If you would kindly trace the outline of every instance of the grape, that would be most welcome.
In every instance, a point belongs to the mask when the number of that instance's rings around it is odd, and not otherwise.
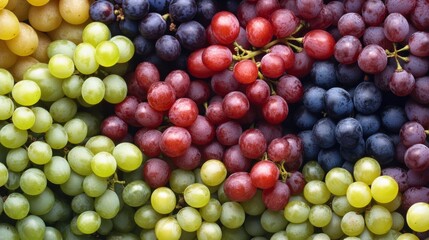
[[[16,224],[16,228],[18,232],[20,239],[26,240],[29,239],[43,239],[45,234],[46,227],[45,222],[38,216],[34,215],[30,215],[22,219],[18,220]]]
[[[204,184],[198,183],[193,183],[186,187],[183,193],[185,201],[189,206],[196,208],[200,208],[204,206],[209,202],[210,198],[210,192],[208,188]]]
[[[204,221],[201,225],[201,226],[197,231],[197,235],[198,239],[210,239],[217,240],[221,239],[221,237],[225,235],[225,232],[221,229],[217,223],[205,222]]]
[[[25,144],[26,140],[27,142],[28,132],[25,130],[21,130],[17,128],[12,124],[14,123],[10,123],[5,125],[0,129],[0,143],[5,147],[11,149],[20,147]]]
[[[235,202],[226,202],[222,204],[222,208],[220,217],[220,221],[223,225],[224,226],[233,229],[240,228],[238,227],[242,226],[245,220],[245,213],[242,207],[239,203]]]
[[[299,15],[301,16],[305,19],[311,19],[317,17],[320,12],[322,9],[323,5],[323,1],[318,1],[298,0],[296,1],[296,5]]]
[[[307,182],[307,183],[304,188],[303,193],[306,200],[313,204],[322,204],[326,203],[329,199],[331,195],[331,194],[326,186],[325,182],[323,182],[319,180],[314,180]]]
[[[355,179],[355,181],[361,181],[367,184],[367,185],[371,185],[375,178],[376,179],[381,173],[381,169],[380,165],[375,158],[365,157],[360,159],[355,163],[354,168],[353,175]]]
[[[264,189],[262,193],[262,199],[267,209],[276,210],[278,211],[284,209],[284,208],[289,200],[291,193],[290,189],[286,183],[280,181],[276,181],[275,185],[271,188]]]
[[[365,225],[364,218],[362,215],[352,211],[347,213],[342,217],[341,222],[341,230],[348,236],[358,236],[363,232]]]
[[[393,42],[400,42],[404,40],[408,34],[409,30],[409,26],[407,20],[402,14],[398,13],[390,13],[386,18],[384,21],[384,33],[387,39]]]
[[[89,43],[84,42],[78,44],[73,54],[73,60],[75,64],[76,69],[83,74],[91,74],[95,72],[98,68],[99,67],[99,63],[97,62],[95,57],[96,53],[96,48],[92,45]]]
[[[232,174],[225,180],[223,187],[226,195],[226,196],[233,201],[241,202],[246,201],[252,198],[256,193],[256,188],[252,183],[250,175],[246,172],[236,172]]]
[[[325,107],[326,111],[331,118],[338,119],[345,118],[351,114],[353,110],[353,101],[351,96],[345,89],[338,87],[333,87],[326,91],[325,96],[324,94]]]
[[[358,181],[351,183],[348,188],[346,193],[347,199],[352,206],[357,208],[361,208],[366,206],[370,203],[372,198],[370,189],[366,183]]]
[[[334,53],[335,41],[331,34],[323,30],[312,30],[305,34],[303,40],[303,45],[309,57],[319,60],[325,60],[331,57]]]
[[[170,189],[166,187],[161,187],[157,188],[153,191],[150,199],[151,203],[152,206],[155,211],[161,214],[166,214],[171,213],[174,209],[176,205],[176,198],[174,192]]]
[[[111,153],[102,151],[97,153],[92,157],[91,162],[91,168],[92,170],[95,174],[96,175],[100,177],[108,177],[112,175],[115,171],[117,167],[117,163],[115,158]]]
[[[5,41],[6,44],[10,51],[14,53],[19,56],[28,56],[34,53],[39,43],[39,39],[35,30],[32,26],[26,23],[20,22],[18,27],[19,31],[17,35],[12,34],[13,38]],[[8,20],[13,22],[5,24],[12,24],[12,31],[17,28],[14,25],[14,18]],[[5,38],[11,37],[10,32],[6,32],[5,36]],[[2,13],[6,11],[8,10],[2,10]],[[8,16],[3,16],[6,17]]]
[[[358,145],[359,141],[363,138],[363,132],[362,127],[359,122],[359,121],[354,118],[348,117],[350,118],[345,118],[339,121],[336,126],[335,129],[335,137],[337,141],[342,147],[351,148],[352,148]]]
[[[96,212],[94,211],[86,211],[78,215],[77,222],[77,226],[78,230],[85,234],[91,234],[97,231],[99,228],[101,224],[101,219],[100,215]]]
[[[155,44],[156,53],[158,57],[165,61],[174,61],[178,59],[180,55],[181,51],[181,47],[179,41],[174,37],[170,35],[163,35],[162,37],[158,38],[158,39]]]
[[[238,37],[240,29],[238,19],[232,13],[225,11],[221,11],[217,13],[213,16],[213,17],[210,24],[212,29],[213,35],[218,42],[226,45],[231,43]]]
[[[347,191],[348,186],[352,183],[353,183],[353,178],[351,174],[349,172],[342,168],[334,168],[327,172],[327,173],[325,177],[325,182],[327,187],[331,193],[338,196],[345,195]]]
[[[426,32],[422,32],[418,31],[418,32],[413,33],[410,37],[408,41],[409,43],[410,51],[413,55],[421,57],[425,57],[429,56],[429,53],[426,48],[428,46],[429,42],[429,34]]]
[[[3,40],[9,40],[14,38],[19,34],[20,30],[20,24],[18,19],[15,14],[11,11],[7,9],[1,9],[0,12],[0,23],[8,29],[4,31],[0,34],[0,39]]]
[[[48,180],[52,183],[57,184],[62,184],[64,183],[70,178],[71,170],[70,166],[66,159],[62,157],[58,156],[53,156],[51,160],[48,163],[44,165],[44,169],[43,169],[47,179]]]
[[[380,176],[376,178],[375,178],[371,185],[371,193],[373,198],[378,202],[383,203],[387,203],[393,201],[398,193],[399,189],[397,182],[392,177],[388,176]]]
[[[428,220],[424,218],[425,214],[427,214],[429,207],[428,209],[428,204],[423,202],[420,202],[413,204],[408,210],[406,214],[406,220],[411,229],[418,232],[424,232],[428,230],[429,230],[429,225],[427,221]]]
[[[423,144],[417,143],[408,148],[405,152],[404,158],[404,162],[406,166],[410,169],[419,171],[423,171],[429,168],[429,159],[425,156],[428,156],[426,154],[429,150],[427,146]]]
[[[181,23],[177,29],[175,36],[179,41],[182,47],[186,49],[191,51],[199,49],[205,46],[206,33],[204,27],[199,22],[192,20],[187,22]]]
[[[349,64],[354,63],[357,61],[359,54],[362,50],[362,45],[358,38],[357,37],[351,35],[347,35],[342,37],[336,42],[334,50],[334,55],[336,60],[343,64]]]
[[[365,212],[365,223],[367,227],[372,233],[380,235],[383,234],[387,233],[391,228],[393,223],[392,222],[392,216],[390,212],[385,208],[379,205],[373,205],[369,210]]]
[[[290,36],[296,29],[297,28],[299,24],[299,20],[291,10],[287,9],[278,9],[271,13],[270,20],[272,24],[274,35],[278,38],[282,38]]]
[[[9,194],[3,204],[3,209],[5,213],[9,218],[17,220],[25,218],[28,214],[30,209],[30,205],[27,198],[22,194],[17,192],[16,192]]]

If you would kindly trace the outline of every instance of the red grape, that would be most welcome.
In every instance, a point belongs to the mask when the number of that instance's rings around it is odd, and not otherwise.
[[[335,40],[329,32],[322,30],[313,30],[305,34],[303,41],[303,45],[308,55],[312,58],[319,60],[324,60],[330,58],[334,52]]]
[[[213,35],[217,40],[220,44],[228,45],[234,42],[238,36],[240,30],[240,26],[237,18],[233,13],[225,11],[220,11],[214,15],[210,24],[212,29]]]
[[[407,19],[402,15],[398,13],[390,13],[386,18],[383,25],[384,29],[384,33],[387,39],[393,42],[400,42],[404,41],[408,34],[409,30],[409,25]]]
[[[224,123],[223,123],[216,128],[216,135],[217,139],[222,145],[227,146],[231,146],[237,144],[238,144],[239,139],[243,131],[241,125],[239,124],[235,121],[228,121]]]
[[[426,140],[426,135],[425,130],[421,124],[415,121],[408,121],[401,127],[399,135],[401,140],[401,142],[404,146],[408,148],[415,144],[424,144]]]
[[[205,145],[211,143],[215,136],[215,129],[214,127],[206,117],[199,115],[198,115],[196,119],[187,129],[189,132],[192,138],[192,143],[196,145]]]
[[[268,122],[272,124],[279,124],[284,121],[287,117],[289,112],[288,104],[287,103],[283,98],[277,95],[273,95],[273,96],[268,97],[267,101],[264,104],[262,108],[262,112],[264,119]]]
[[[177,99],[178,98],[184,97],[188,91],[190,84],[190,78],[188,74],[183,70],[174,70],[169,73],[166,76],[164,81],[169,84],[174,88]]]
[[[160,112],[164,111],[169,110],[176,100],[175,90],[174,89],[169,83],[163,82],[156,82],[151,85],[151,86],[148,91],[148,102],[151,107],[157,111],[161,111]]]
[[[262,199],[264,203],[268,210],[269,209],[275,211],[279,211],[284,209],[289,200],[291,193],[291,192],[287,184],[281,181],[277,181],[274,187],[268,189],[264,189],[262,193]]]
[[[147,130],[148,129],[141,128],[135,133],[134,138],[134,142],[146,156],[151,157],[157,157],[161,154],[161,150],[159,146],[159,143],[161,138],[161,134],[162,134],[159,130],[155,129],[151,129]]]
[[[171,159],[174,164],[179,168],[185,170],[193,170],[198,167],[201,163],[201,154],[197,147],[191,145],[186,151],[183,155],[176,157],[172,157]]]
[[[252,46],[257,47],[262,47],[269,43],[271,40],[273,36],[273,28],[271,24],[267,19],[261,17],[257,17],[252,19],[247,23],[246,28],[246,35],[249,42]]]
[[[250,105],[250,104],[245,94],[239,91],[235,91],[228,93],[224,98],[222,102],[222,107],[226,116],[229,118],[234,119],[239,119],[245,116],[248,111],[249,111]]]
[[[296,4],[299,15],[305,19],[310,19],[314,18],[318,16],[323,7],[323,1],[321,0],[296,0]]]
[[[339,62],[343,64],[351,64],[356,62],[360,53],[362,50],[362,45],[359,39],[354,36],[348,35],[341,37],[337,42],[336,41],[334,53],[335,59]]]
[[[251,60],[244,60],[237,62],[234,66],[233,71],[233,75],[236,80],[240,83],[244,84],[248,84],[253,82],[257,80],[258,74],[258,68],[255,62]]]
[[[361,69],[365,72],[367,73],[374,74],[382,72],[385,68],[387,64],[387,55],[383,48],[377,45],[371,44],[363,48],[358,58],[358,64]]]
[[[232,201],[241,202],[249,200],[256,194],[257,187],[253,186],[249,173],[245,172],[236,172],[227,177],[223,185],[226,196]]]
[[[119,141],[125,138],[128,132],[128,126],[126,122],[117,116],[113,115],[108,117],[103,120],[100,127],[101,131],[102,134],[106,136],[115,141]]]
[[[289,46],[280,44],[276,44],[270,48],[270,52],[273,53],[277,53],[283,60],[284,64],[284,68],[287,70],[294,66],[295,58],[295,54],[291,48]]]
[[[159,71],[156,66],[152,63],[148,62],[140,62],[136,67],[135,72],[135,76],[138,84],[143,90],[147,92],[152,84],[152,83],[160,81],[160,75]]]
[[[223,164],[224,162],[226,168],[229,173],[240,172],[244,171],[246,172],[250,170],[251,166],[251,160],[243,156],[243,155],[238,144],[230,147],[225,150],[223,157]]]
[[[207,78],[212,76],[216,72],[205,66],[202,60],[202,53],[204,52],[205,48],[201,48],[193,52],[188,56],[187,61],[187,67],[190,74],[195,77],[200,78]]]
[[[278,81],[276,87],[276,91],[277,95],[278,95],[285,99],[287,103],[295,103],[299,102],[302,98],[304,92],[304,88],[301,81],[296,77],[291,75],[283,75]]]
[[[138,123],[144,127],[153,128],[159,127],[162,124],[163,120],[163,113],[158,111],[157,111],[150,106],[148,102],[142,102],[137,105],[137,107],[135,111],[135,118]]]
[[[221,45],[211,45],[204,49],[202,53],[202,61],[205,66],[210,69],[217,72],[222,71],[228,68],[232,62],[232,54],[229,48],[225,46]]]
[[[165,161],[161,159],[157,158],[151,158],[144,163],[143,168],[143,177],[146,183],[153,189],[164,186],[168,183],[171,170],[169,164]]]
[[[243,155],[248,158],[253,159],[257,159],[261,157],[264,153],[265,152],[267,147],[267,143],[265,138],[262,132],[258,129],[254,128],[251,128],[244,131],[239,138],[239,142],[240,149]]]
[[[270,95],[270,88],[268,84],[263,80],[257,79],[256,81],[246,86],[246,95],[250,103],[252,103],[258,105],[262,105]]]
[[[173,126],[170,126],[162,133],[159,145],[161,150],[166,156],[171,157],[177,157],[185,154],[188,149],[191,145],[191,136],[189,132],[185,128]]]
[[[386,16],[386,7],[384,3],[380,0],[369,0],[364,3],[362,9],[362,17],[365,23],[370,26],[378,26],[382,23]]]
[[[261,64],[260,68],[261,72],[265,77],[272,78],[277,78],[281,76],[285,71],[284,62],[282,58],[279,54],[275,53],[266,53],[262,58],[260,62]]]
[[[268,158],[273,161],[276,162],[281,162],[286,160],[290,158],[290,149],[288,140],[284,138],[279,137],[272,140],[269,144],[267,150]]]
[[[276,164],[271,161],[267,160],[262,160],[254,164],[249,173],[252,181],[252,184],[256,187],[261,189],[265,189],[273,187],[276,183],[279,177],[280,173],[280,172]]]
[[[274,35],[278,38],[282,38],[290,36],[297,28],[298,27],[300,22],[298,17],[296,17],[294,13],[288,9],[279,9],[275,11],[271,15],[270,19],[273,29],[273,31]]]
[[[364,34],[365,28],[365,23],[361,15],[360,15],[356,13],[346,13],[339,19],[338,24],[338,29],[341,35],[343,36],[347,35],[351,35],[356,37],[359,38]]]
[[[408,95],[414,90],[415,86],[415,81],[414,76],[410,73],[406,71],[402,70],[403,71],[395,71],[392,75],[389,84],[390,89],[395,95],[400,96],[406,96]]]

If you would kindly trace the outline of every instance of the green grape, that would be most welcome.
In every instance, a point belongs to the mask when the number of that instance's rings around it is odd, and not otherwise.
[[[409,227],[413,230],[417,232],[424,232],[429,230],[429,218],[427,217],[429,213],[429,204],[424,202],[418,202],[411,205],[406,214],[406,221]]]
[[[349,185],[346,195],[347,199],[352,206],[358,208],[362,208],[368,205],[371,201],[372,200],[371,191],[369,187],[366,183],[358,181]]]
[[[246,231],[243,226],[238,228],[232,229],[226,227],[221,225],[222,239],[223,240],[247,240],[251,238],[251,237]]]
[[[31,195],[37,195],[42,193],[45,189],[47,185],[47,179],[43,171],[37,168],[29,168],[22,173],[20,180],[20,187],[22,191],[26,194]]]
[[[14,84],[12,91],[12,96],[15,101],[19,104],[23,106],[30,106],[35,104],[40,100],[41,96],[41,89],[37,83],[33,81],[29,80],[22,80]]]
[[[210,198],[210,192],[208,188],[204,184],[198,183],[194,183],[185,188],[184,193],[183,193],[185,201],[187,204],[195,208],[199,208],[204,206],[209,202]]]
[[[16,226],[19,236],[21,240],[43,240],[44,238],[46,226],[44,221],[38,216],[34,215],[30,215],[26,217],[17,221]]]
[[[202,218],[199,212],[194,208],[187,206],[181,209],[180,209],[176,215],[177,222],[184,231],[191,232],[197,231],[200,227],[202,223]]]
[[[287,233],[286,235],[286,231],[279,231],[275,233],[271,236],[270,240],[288,240]]]
[[[284,212],[284,216],[286,220],[292,223],[301,223],[307,221],[308,218],[310,213],[311,208],[310,207],[306,202],[300,201],[289,201],[285,207]]]
[[[316,233],[318,234],[314,234],[307,239],[309,240],[330,240],[330,238],[327,234],[323,233]]]
[[[341,168],[337,167],[332,169],[326,174],[325,178],[325,182],[327,187],[332,194],[338,196],[345,195],[348,187],[353,181],[353,178],[350,172],[343,168]]]
[[[95,73],[99,67],[99,65],[95,58],[96,51],[95,47],[88,43],[83,42],[77,45],[73,55],[73,60],[76,68],[79,72],[83,74],[88,75]]]
[[[0,95],[0,120],[6,120],[12,117],[15,110],[15,106],[12,100],[8,97]]]
[[[34,141],[28,146],[27,151],[28,157],[30,161],[36,164],[41,165],[48,164],[46,163],[50,162],[53,154],[51,146],[45,142],[41,141]]]
[[[50,188],[46,187],[44,191],[41,194],[33,196],[31,195],[26,195],[26,197],[30,205],[30,214],[36,215],[38,216],[46,214],[53,208],[55,201],[55,196],[53,192]]]
[[[333,212],[332,217],[330,222],[327,226],[323,227],[322,228],[323,233],[327,234],[331,239],[338,239],[345,234],[343,232],[341,229],[341,222],[342,218],[337,215],[334,213]]]
[[[12,117],[12,121],[15,126],[16,127],[21,130],[26,130],[31,128],[34,124],[36,119],[34,113],[30,108],[26,107],[19,107],[14,110]]]
[[[220,219],[221,214],[222,206],[218,199],[212,198],[211,198],[207,204],[201,208],[199,208],[199,212],[204,221],[209,222],[215,222]]]
[[[107,235],[111,233],[113,229],[113,221],[110,219],[103,219],[102,217],[101,222],[101,224],[98,230],[97,231],[98,234],[103,235]]]
[[[227,173],[227,171],[225,166],[222,161],[213,159],[205,161],[201,167],[200,173],[203,183],[209,186],[215,186],[220,184],[225,180]]]
[[[74,62],[73,61],[72,57],[70,57],[64,54],[56,54],[50,58],[48,64],[48,68],[51,74],[55,77],[62,79],[68,78],[72,76],[75,70]]]
[[[73,117],[83,120],[86,124],[88,128],[87,138],[88,137],[92,137],[98,134],[100,130],[100,126],[102,118],[102,115],[98,116],[96,116],[97,114],[96,112],[92,112],[91,114],[87,112],[84,112],[80,111],[82,112],[77,112],[75,116]]]
[[[397,195],[399,191],[399,187],[398,184],[395,179],[390,176],[386,175],[383,175],[378,177],[374,179],[371,185],[371,193],[374,200],[381,203],[387,203],[393,201]]]
[[[311,207],[308,219],[311,224],[316,227],[323,227],[327,225],[328,225],[331,220],[332,216],[332,212],[331,208],[327,205],[323,204],[324,205],[314,205]]]
[[[119,239],[126,240],[142,240],[136,234],[127,232],[127,233],[116,232],[112,232],[107,236],[106,240],[115,240]]]
[[[389,212],[391,212],[395,211],[401,206],[402,202],[402,193],[400,192],[399,191],[395,198],[391,201],[386,203],[380,203],[376,201],[377,204],[382,206],[389,210]]]
[[[86,211],[93,210],[94,210],[94,198],[93,198],[89,196],[84,193],[82,193],[73,197],[70,204],[71,208],[75,214],[76,213],[79,214]]]
[[[244,222],[245,218],[245,214],[244,210],[241,205],[237,202],[226,202],[222,204],[222,208],[221,212],[220,221],[222,225],[231,229],[234,229],[242,226]]]
[[[155,230],[155,234],[158,240],[176,240],[180,239],[181,234],[181,230],[180,226],[177,221],[174,217],[168,216],[170,217],[165,217],[161,219],[156,223]]]
[[[105,93],[105,86],[103,82],[100,78],[96,77],[90,77],[86,79],[82,85],[81,94],[84,101],[89,104],[94,105],[99,103],[103,100]]]
[[[71,169],[69,164],[67,160],[65,158],[58,156],[53,156],[51,160],[51,161],[44,165],[44,172],[46,176],[46,177],[51,183],[56,184],[62,184],[66,182],[67,182],[70,177],[71,173]]]
[[[8,223],[0,223],[0,236],[2,236],[2,238],[10,240],[20,240],[19,237],[19,235],[17,229],[16,230],[15,226],[11,225]]]
[[[112,154],[116,160],[118,168],[122,170],[122,171],[129,172],[138,169],[141,165],[143,161],[143,155],[141,151],[137,146],[132,143],[124,142],[122,142],[115,146],[112,152]]]
[[[49,112],[45,109],[41,107],[32,107],[31,109],[33,112],[35,116],[35,122],[31,128],[30,129],[32,132],[37,133],[44,133],[48,131],[52,125],[53,121],[53,119]]]
[[[82,120],[78,118],[74,118],[64,123],[64,127],[67,133],[68,139],[69,142],[73,144],[79,144],[83,142],[86,139],[88,130],[86,123]]]
[[[362,213],[364,209],[362,208],[356,208],[351,205],[350,204],[346,196],[334,196],[331,203],[331,207],[334,212],[335,213],[339,216],[341,217],[345,215],[348,212],[354,211],[355,212]]]
[[[159,220],[164,217],[163,216],[163,215],[154,210],[152,206],[149,204],[138,208],[134,215],[134,220],[137,225],[143,229],[153,229],[158,221]]]
[[[7,148],[12,149],[17,148],[23,146],[26,142],[28,138],[28,132],[25,130],[21,130],[15,127],[13,123],[9,123],[4,126],[0,129],[0,144]]]
[[[60,185],[61,191],[67,195],[71,196],[75,196],[83,192],[83,185],[84,177],[78,174],[73,171],[71,171],[70,178],[65,183],[61,184]]]
[[[195,232],[189,232],[182,230],[180,238],[180,240],[195,239],[197,239],[197,235],[195,230]]]
[[[98,64],[105,67],[109,67],[114,65],[118,62],[120,55],[119,49],[116,44],[108,40],[100,42],[96,47],[95,56],[95,58]]]
[[[403,216],[403,215],[398,212],[391,212],[392,218],[392,229],[397,231],[401,231],[403,228],[405,224],[405,220]]]
[[[81,236],[85,234],[81,232],[77,226],[77,220],[78,216],[75,216],[71,219],[70,224],[70,229],[72,233],[78,236]]]
[[[87,147],[81,146],[74,146],[67,154],[67,159],[72,170],[78,174],[85,176],[89,175],[92,173],[91,166],[91,161],[94,155]]]
[[[8,180],[5,186],[7,189],[12,191],[17,189],[19,188],[21,173],[19,172],[14,172],[9,170],[8,173]]]
[[[68,142],[68,138],[67,133],[64,127],[61,125],[57,123],[53,123],[49,130],[45,133],[45,141],[50,145],[52,149],[62,149],[66,146]]]
[[[258,189],[256,193],[251,199],[240,203],[242,206],[245,212],[249,215],[256,216],[262,214],[265,210],[266,208],[262,198],[262,190],[260,189]]]
[[[49,109],[49,111],[54,121],[55,121],[59,123],[64,123],[72,119],[73,118],[77,111],[77,103],[73,100],[69,98],[65,97],[63,97],[53,102]]]
[[[91,164],[91,168],[94,174],[100,177],[109,177],[113,175],[115,173],[117,166],[116,160],[112,154],[108,152],[100,152],[96,154],[92,157]]]
[[[50,58],[58,54],[63,54],[71,58],[73,57],[73,54],[76,48],[76,44],[73,42],[69,40],[65,39],[58,39],[60,40],[55,40],[49,43],[48,47],[47,48],[47,54],[49,58]]]
[[[398,236],[397,240],[419,240],[419,238],[415,235],[411,233],[405,233],[401,234],[400,236]]]
[[[100,196],[107,190],[108,186],[108,182],[107,178],[101,177],[98,176],[94,174],[90,174],[84,178],[82,185],[83,190],[88,196],[93,197],[98,197]]]
[[[96,232],[99,228],[101,224],[101,217],[94,211],[86,211],[78,215],[77,220],[77,227],[82,233],[87,234],[91,234]]]
[[[3,68],[0,68],[0,95],[5,95],[11,92],[15,83],[14,80],[13,75],[7,70]],[[124,44],[126,37],[122,38],[119,38],[114,41],[117,45],[126,45]],[[127,54],[127,52],[126,51],[122,53],[120,54]],[[126,49],[127,48],[123,47],[124,50],[126,50]],[[134,53],[134,48],[133,51]]]
[[[205,185],[201,178],[201,168],[198,167],[193,170],[195,177],[195,183],[200,183]],[[222,185],[221,183],[220,185],[212,186],[207,185],[205,186],[209,189],[210,193],[215,194],[213,193],[219,192],[220,188]]]
[[[123,101],[127,95],[127,84],[125,80],[119,75],[115,74],[111,74],[109,75],[103,79],[103,82],[105,86],[105,92],[104,99],[108,102],[114,104],[115,104],[119,103]]]
[[[385,208],[379,205],[373,205],[370,209],[365,212],[365,223],[368,230],[375,234],[379,235],[387,233],[391,228],[393,223],[392,216],[390,212]]]
[[[157,240],[156,237],[154,229],[150,229],[150,230],[143,229],[140,233],[140,239],[143,240]]]
[[[92,136],[86,143],[85,146],[86,147],[91,150],[92,154],[96,154],[100,152],[107,152],[112,153],[115,146],[115,143],[109,138],[103,135]]]
[[[0,163],[0,187],[4,186],[7,182],[8,181],[9,173],[7,168],[1,161]]]
[[[116,216],[120,209],[120,201],[118,195],[113,190],[107,189],[102,195],[96,198],[95,199],[94,204],[95,210],[100,216],[101,217],[105,219],[111,219]]]
[[[82,85],[84,81],[82,77],[79,75],[73,75],[68,78],[64,79],[62,82],[62,89],[66,97],[67,96],[69,98],[75,99],[81,96],[81,91]]]
[[[323,180],[325,176],[325,172],[318,162],[314,161],[308,161],[303,167],[302,172],[306,181],[309,182],[313,180],[318,180],[322,181]]]
[[[305,240],[309,237],[314,233],[314,228],[309,221],[306,221],[302,223],[289,223],[286,228],[286,235],[287,235],[289,239],[300,240]]]
[[[9,218],[17,220],[25,218],[28,214],[30,209],[30,205],[28,200],[23,194],[16,192],[12,192],[14,193],[10,193],[4,202],[3,206],[3,210],[4,212]]]
[[[325,182],[318,180],[313,180],[311,181],[306,183],[305,188],[304,186],[303,194],[306,200],[311,203],[314,204],[323,204],[327,202],[330,198],[331,197],[331,193],[330,192],[326,186]]]
[[[387,240],[396,239],[394,240],[398,239],[398,237],[402,234],[399,231],[391,229],[391,231],[390,229],[387,233],[380,235],[376,235],[375,240]]]
[[[126,204],[132,207],[139,207],[145,204],[150,198],[151,193],[151,189],[149,185],[145,182],[142,180],[135,180],[135,181],[128,183],[125,187],[122,192],[122,198],[125,204]]]
[[[218,240],[222,239],[223,232],[222,230],[217,223],[209,222],[204,222],[200,225],[202,226],[197,230],[197,239],[202,240]]]
[[[70,221],[71,216],[72,212],[70,207],[68,203],[63,200],[65,199],[57,198],[56,197],[54,205],[51,210],[46,214],[40,216],[45,222],[46,223],[52,225],[57,222],[62,221]]]
[[[21,172],[22,171],[28,166],[29,160],[26,149],[22,147],[18,148],[12,149],[7,153],[6,160],[6,164],[7,168],[11,171],[17,172]]]
[[[181,194],[185,189],[188,185],[195,183],[195,176],[193,172],[188,170],[184,170],[179,168],[172,170],[169,179],[169,185],[172,190],[176,193]]]
[[[172,212],[175,209],[176,205],[176,197],[173,191],[170,189],[166,187],[159,187],[153,191],[150,199],[152,206],[154,210],[161,214],[168,214]]]
[[[259,236],[263,236],[268,234],[268,233],[263,227],[260,220],[260,216],[246,216],[246,219],[243,226],[247,233],[252,236],[254,237]]]
[[[348,236],[352,236],[352,237],[360,235],[363,232],[365,225],[364,217],[362,215],[352,211],[347,213],[342,217],[341,222],[341,230]]]
[[[354,166],[353,175],[355,179],[355,181],[360,181],[366,183],[367,185],[371,185],[374,179],[381,175],[381,167],[379,163],[378,163],[376,159],[369,157],[365,157],[360,159],[356,162]]]
[[[361,239],[374,239],[374,234],[372,233],[365,227],[361,234],[358,237]]]
[[[55,77],[51,75],[48,68],[48,64],[44,63],[38,63],[33,65],[24,72],[23,79],[28,79],[35,82],[41,88],[41,93],[40,100],[48,102],[52,102],[64,96],[62,89],[62,80]]]
[[[111,38],[110,41],[116,44],[118,48],[120,53],[120,57],[119,58],[118,63],[124,63],[129,62],[134,55],[135,51],[135,47],[133,43],[130,39],[125,36],[121,35],[116,35]]]
[[[63,238],[60,231],[57,229],[53,227],[49,226],[48,225],[45,229],[44,239],[55,240],[62,240]]]
[[[109,29],[104,23],[98,22],[91,22],[84,28],[82,34],[82,38],[83,42],[88,43],[95,47],[100,43],[103,41],[109,40],[111,38],[111,34]]]

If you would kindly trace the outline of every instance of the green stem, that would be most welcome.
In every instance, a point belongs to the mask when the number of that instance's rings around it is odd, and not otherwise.
[[[290,37],[286,37],[285,40],[290,41],[295,41],[301,43],[303,42],[303,38],[301,37],[297,38],[292,36]]]
[[[295,45],[289,42],[287,42],[287,45],[294,49],[298,52],[300,52],[304,49],[303,48]]]
[[[163,15],[162,16],[162,17],[166,22],[170,16],[170,15],[171,14],[167,13]]]
[[[286,182],[287,176],[288,178],[288,173],[284,166],[285,162],[283,160],[282,162],[277,164],[278,167],[280,171],[280,176],[282,181],[285,182]]]
[[[429,135],[429,130],[425,130],[426,135]]]
[[[409,45],[405,45],[405,46],[398,50],[396,51],[399,52],[406,51],[410,49]]]

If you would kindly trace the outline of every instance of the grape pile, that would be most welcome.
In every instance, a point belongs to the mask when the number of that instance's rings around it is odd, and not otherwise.
[[[0,1],[0,25],[8,26],[0,34],[0,237],[11,239],[252,239],[256,240],[303,239],[425,239],[429,237],[429,146],[426,136],[429,132],[428,78],[429,66],[429,4],[424,0],[354,0],[334,1],[312,0],[116,0],[74,1],[50,0]]]

